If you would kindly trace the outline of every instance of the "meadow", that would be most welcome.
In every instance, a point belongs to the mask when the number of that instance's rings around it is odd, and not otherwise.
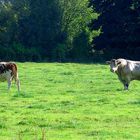
[[[139,140],[140,138],[140,81],[133,81],[130,86],[129,91],[124,91],[122,85],[117,78],[117,76],[109,71],[109,66],[102,64],[87,64],[65,63],[64,64],[58,63],[17,63],[19,70],[19,76],[21,83],[21,91],[19,95],[15,84],[12,85],[10,92],[7,92],[7,83],[0,83],[0,140],[97,140]]]

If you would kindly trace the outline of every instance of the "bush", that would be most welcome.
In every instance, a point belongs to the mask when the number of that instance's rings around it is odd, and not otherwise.
[[[12,48],[12,49],[15,53],[16,57],[16,60],[21,61],[41,61],[41,57],[40,52],[38,49],[34,48],[27,48],[22,45],[23,44],[17,43],[13,43]]]
[[[9,46],[2,46],[1,44],[0,49],[1,47],[0,52],[0,61],[22,61],[20,62],[29,61],[41,61],[42,57],[41,56],[40,50],[39,50],[35,48],[27,48],[22,45],[19,43],[13,43],[13,45]]]
[[[6,61],[15,60],[15,52],[10,48],[6,46],[2,46],[1,44],[0,49],[1,47],[0,52],[0,61]]]
[[[52,54],[52,59],[55,61],[61,62],[65,61],[66,57],[66,45],[64,44],[59,44],[53,49]]]
[[[72,54],[72,58],[74,58],[74,59],[79,61],[84,60],[85,60],[89,59],[90,55],[90,51],[91,47],[89,41],[89,34],[83,31],[83,32],[76,37],[74,39],[73,43],[73,47],[70,53]]]

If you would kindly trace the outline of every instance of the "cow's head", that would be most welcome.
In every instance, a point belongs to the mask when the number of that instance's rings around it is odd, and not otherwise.
[[[117,72],[118,68],[118,67],[121,63],[121,61],[114,59],[113,59],[110,61],[105,62],[110,65],[110,71],[114,73]]]
[[[6,70],[4,65],[2,64],[0,64],[0,74],[4,73]]]

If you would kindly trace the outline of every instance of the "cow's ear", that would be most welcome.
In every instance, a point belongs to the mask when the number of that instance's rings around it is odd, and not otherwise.
[[[118,60],[117,65],[120,65],[121,63],[121,61],[119,61]]]
[[[117,60],[115,59],[113,59],[110,61],[114,62]]]
[[[111,64],[111,61],[106,61],[106,64]]]

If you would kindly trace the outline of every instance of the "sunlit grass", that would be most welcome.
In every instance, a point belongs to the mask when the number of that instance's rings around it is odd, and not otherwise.
[[[57,140],[87,140],[100,139],[104,140],[113,139],[119,140],[128,139],[132,140],[133,139],[139,140],[140,138],[140,88],[139,86],[140,82],[136,81],[132,82],[129,91],[123,91],[123,87],[114,74],[110,73],[109,69],[107,65],[93,64],[80,64],[68,63],[64,64],[56,63],[18,63],[19,71],[19,75],[21,82],[21,91],[19,96],[15,85],[13,84],[10,92],[7,92],[7,83],[0,83],[0,140],[38,140],[42,139]]]

